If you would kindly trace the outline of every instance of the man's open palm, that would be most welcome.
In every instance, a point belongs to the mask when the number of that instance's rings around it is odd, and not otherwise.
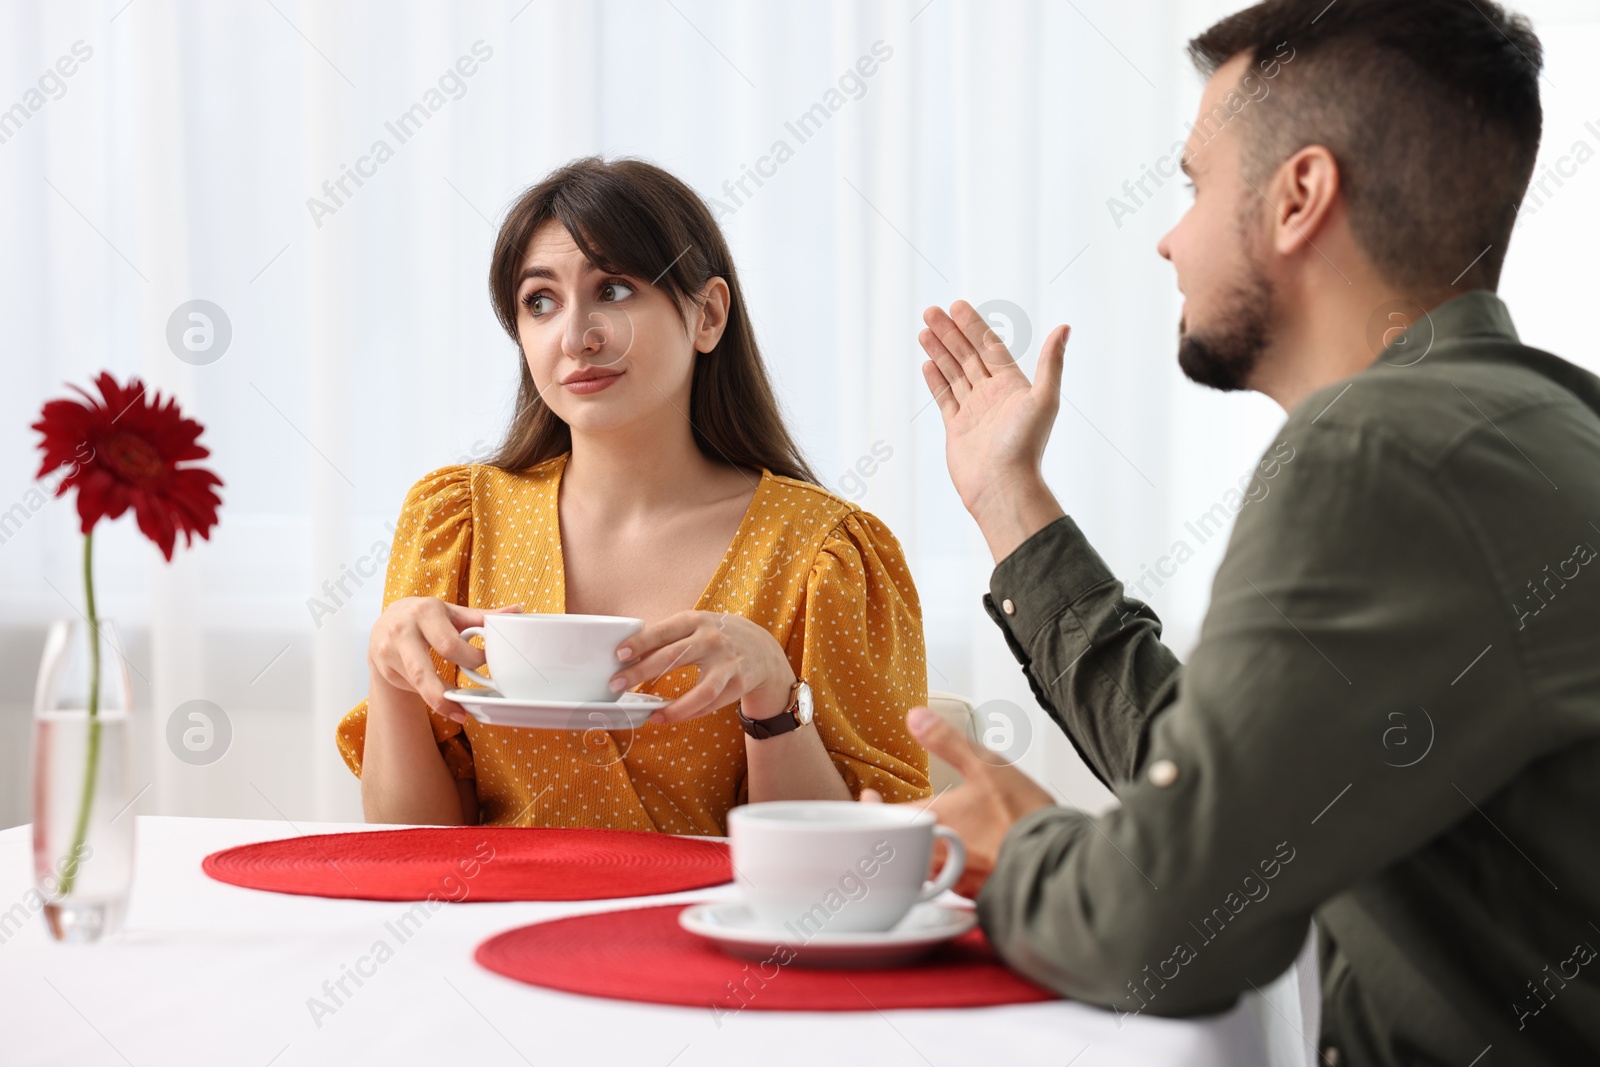
[[[924,378],[938,405],[947,432],[946,455],[951,479],[964,505],[976,516],[987,494],[1002,494],[1016,478],[1037,476],[1049,433],[1057,412],[1064,351],[1071,328],[1059,325],[1046,339],[1038,365],[1036,381],[1031,384],[1001,340],[967,301],[956,301],[948,312],[932,306],[923,313],[927,328],[919,332],[919,341],[930,359],[923,366]]]

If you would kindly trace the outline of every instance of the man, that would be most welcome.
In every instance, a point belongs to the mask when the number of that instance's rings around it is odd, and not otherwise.
[[[1222,389],[1256,389],[1283,405],[1289,420],[1257,475],[1272,491],[1239,513],[1197,645],[1185,667],[1160,643],[1157,617],[1125,592],[1041,480],[1041,456],[1057,407],[1067,327],[1048,337],[1032,385],[968,303],[926,313],[924,374],[944,416],[950,476],[998,562],[985,603],[1046,708],[1122,803],[1101,818],[1061,808],[1019,771],[995,765],[922,708],[908,716],[914,732],[968,778],[934,805],[972,850],[980,920],[997,950],[1018,970],[1067,995],[1130,1013],[1176,1015],[1218,1011],[1288,967],[1315,918],[1323,986],[1324,1064],[1567,1064],[1600,1058],[1600,378],[1521,344],[1494,287],[1540,142],[1540,45],[1527,23],[1485,0],[1271,0],[1221,21],[1189,45],[1208,82],[1185,160],[1196,202],[1159,246],[1185,295],[1178,362],[1191,379]],[[1227,94],[1277,60],[1270,95],[1234,112]]]

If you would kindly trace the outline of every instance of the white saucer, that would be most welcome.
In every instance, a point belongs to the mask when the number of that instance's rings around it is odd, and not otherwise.
[[[978,921],[974,910],[932,903],[917,904],[892,930],[881,932],[844,933],[819,932],[808,938],[785,929],[776,930],[760,925],[747,905],[739,902],[708,902],[690,906],[679,914],[679,923],[686,931],[711,941],[731,956],[764,962],[785,949],[794,954],[791,962],[800,966],[843,968],[891,967],[905,964],[933,951],[936,947],[972,929]]]
[[[559,730],[630,730],[642,725],[653,711],[669,702],[651,695],[629,692],[622,693],[616,701],[575,702],[571,701],[517,700],[504,697],[493,690],[480,687],[447,690],[443,696],[459,705],[479,721],[490,725]]]

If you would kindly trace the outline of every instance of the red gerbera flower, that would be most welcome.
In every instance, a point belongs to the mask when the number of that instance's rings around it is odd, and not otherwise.
[[[177,465],[207,457],[210,451],[196,442],[204,427],[181,414],[175,400],[148,395],[142,382],[135,377],[124,387],[103,371],[96,380],[102,401],[73,385],[85,402],[65,398],[47,402],[32,429],[41,432],[43,460],[37,478],[63,467],[69,468],[54,494],[60,496],[75,488],[82,532],[87,536],[101,517],[115,519],[132,506],[140,529],[170,560],[178,531],[184,533],[187,546],[196,534],[207,539],[221,501],[214,489],[224,483],[207,468]]]

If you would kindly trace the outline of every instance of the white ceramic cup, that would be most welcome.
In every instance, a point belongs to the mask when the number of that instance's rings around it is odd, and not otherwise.
[[[573,702],[595,701],[614,702],[620,696],[609,689],[610,678],[623,666],[616,657],[616,646],[643,629],[642,619],[599,615],[510,613],[485,615],[485,625],[460,631],[463,639],[482,634],[490,678],[462,666],[462,674],[510,699]]]
[[[776,801],[738,806],[727,814],[731,856],[737,882],[760,924],[804,942],[819,934],[888,931],[916,904],[931,899],[954,885],[964,869],[967,851],[956,832],[937,824],[935,815],[911,804],[862,804],[845,801]],[[945,839],[950,852],[935,882],[925,882],[935,835]]]

